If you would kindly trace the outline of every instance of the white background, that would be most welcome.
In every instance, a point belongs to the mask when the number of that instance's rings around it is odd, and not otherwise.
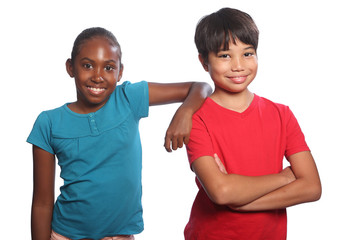
[[[271,100],[289,105],[298,119],[318,165],[323,185],[323,194],[321,200],[315,203],[299,205],[288,209],[288,239],[360,239],[358,215],[360,214],[359,177],[360,118],[359,109],[359,56],[360,52],[359,21],[359,7],[355,0],[331,1],[304,0],[300,1],[249,1],[235,0],[211,1],[91,1],[17,1],[3,1],[0,5],[0,64],[1,108],[0,127],[1,141],[0,162],[0,239],[30,239],[30,210],[32,194],[32,165],[31,146],[25,142],[35,119],[42,110],[51,109],[75,100],[75,87],[65,70],[65,60],[69,57],[74,39],[85,27],[102,26],[112,31],[117,37],[122,47],[125,69],[123,79],[135,82],[142,80],[160,82],[203,81],[212,82],[197,60],[197,53],[193,40],[195,25],[201,17],[226,6],[237,8],[249,13],[254,19],[260,31],[260,39],[258,51],[259,65],[258,75],[251,87],[252,91]],[[168,106],[152,107],[148,118],[141,121],[141,133],[143,145],[143,198],[145,229],[136,239],[169,239],[174,240],[183,239],[183,232],[196,190],[193,173],[189,169],[185,149],[169,154],[162,148],[165,131],[178,104]],[[62,182],[57,178],[57,188]]]

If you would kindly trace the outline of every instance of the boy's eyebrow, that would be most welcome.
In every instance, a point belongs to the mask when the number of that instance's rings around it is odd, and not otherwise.
[[[252,49],[256,49],[252,46],[251,46],[244,48],[244,50]]]
[[[256,49],[252,46],[248,46],[248,47],[243,48],[243,50],[247,50],[251,49],[255,50]],[[225,52],[230,50],[231,49],[223,50],[225,49],[221,49],[217,52]]]

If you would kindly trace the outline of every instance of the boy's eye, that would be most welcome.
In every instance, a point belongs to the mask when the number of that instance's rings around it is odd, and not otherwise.
[[[253,52],[247,52],[249,53],[245,53],[244,56],[246,57],[250,57],[255,55],[255,53]]]
[[[228,58],[231,56],[228,54],[219,54],[218,57],[221,58]]]

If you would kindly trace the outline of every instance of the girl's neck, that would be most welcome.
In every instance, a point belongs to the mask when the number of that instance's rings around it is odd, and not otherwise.
[[[247,89],[241,92],[235,93],[220,91],[216,89],[215,89],[214,93],[210,96],[211,99],[221,106],[228,109],[241,113],[245,111],[250,105],[254,97],[254,94]]]
[[[101,105],[89,106],[82,104],[78,101],[71,103],[67,105],[70,110],[76,113],[83,114],[87,114],[98,111],[104,104]]]

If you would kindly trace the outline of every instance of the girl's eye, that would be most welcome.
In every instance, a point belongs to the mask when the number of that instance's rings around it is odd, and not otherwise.
[[[114,69],[114,67],[110,66],[106,66],[105,69],[106,71],[110,71]]]
[[[83,66],[85,67],[83,68],[90,69],[92,68],[92,65],[88,63],[85,63]]]

